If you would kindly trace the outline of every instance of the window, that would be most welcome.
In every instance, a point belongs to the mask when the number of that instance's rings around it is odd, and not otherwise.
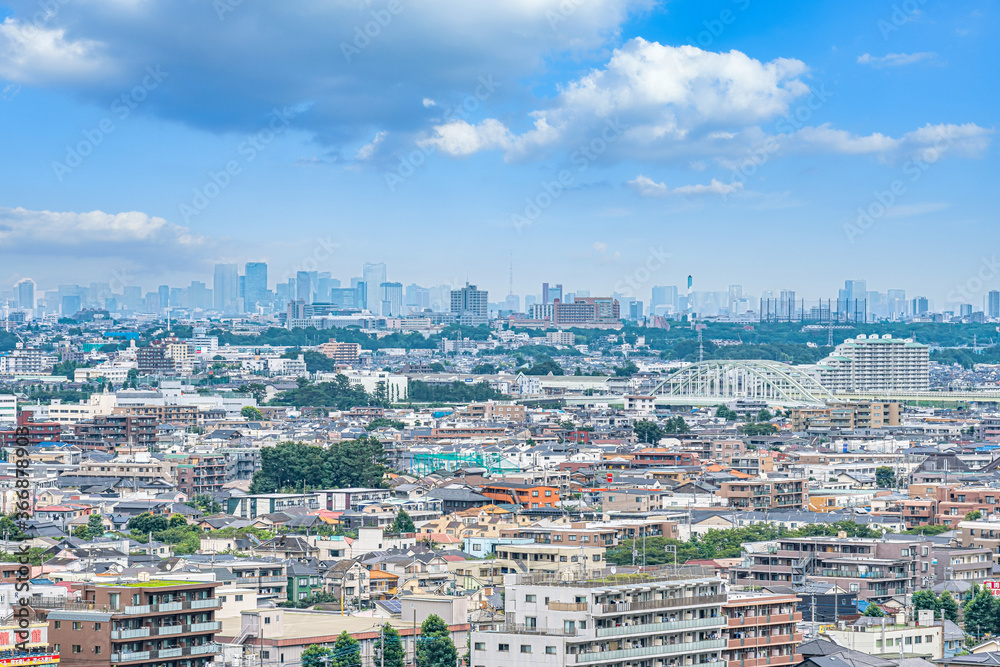
[[[532,497],[539,497],[539,493],[537,490],[532,492]]]
[[[581,630],[585,630],[587,627],[587,622],[585,621],[580,621],[579,620],[578,625]]]
[[[531,646],[529,645],[521,645],[520,648],[520,652],[523,654],[530,654],[531,652]]]
[[[244,600],[244,596],[242,595],[235,595],[235,601],[237,602],[241,602]]]
[[[271,621],[270,617],[264,617],[264,624],[270,624],[271,622]]]
[[[263,652],[262,650],[262,659],[270,659],[270,655],[269,651],[264,650]]]
[[[509,644],[501,643],[502,644],[498,644],[498,652],[509,652]]]
[[[570,620],[566,620],[564,623],[564,631],[567,633],[575,633],[575,621]]]
[[[57,654],[59,653],[61,649],[61,645],[59,644],[54,644],[53,647],[53,651]]]
[[[77,654],[81,653],[82,652],[81,645],[74,645],[76,644],[72,645],[72,653]]]
[[[850,592],[859,592],[859,584],[857,583],[851,583],[850,586]]]
[[[531,602],[532,603],[537,601],[537,596],[533,594],[529,594],[525,596],[525,602],[527,603]]]
[[[569,541],[573,542],[577,541],[577,536],[575,535],[570,535],[569,537]]]
[[[72,629],[75,630],[81,630],[82,628],[83,623],[81,622],[74,621],[72,624]]]
[[[547,490],[546,492],[545,490],[545,497],[550,497],[552,496],[552,492]]]
[[[94,649],[94,653],[96,654],[100,654],[101,652],[101,646],[97,645],[95,645]]]
[[[916,636],[915,639],[915,643],[918,644],[922,643],[922,636]]]
[[[537,626],[537,621],[536,617],[525,617],[525,627],[528,629],[535,629]]]
[[[227,599],[227,597],[225,596],[218,596],[218,600],[219,599],[221,603],[225,603]]]
[[[546,646],[545,649],[545,653],[550,655],[554,655],[558,652],[557,651],[555,646]]]
[[[474,645],[474,649],[478,651],[484,651],[485,649],[485,643],[483,642],[476,642]]]
[[[54,629],[61,629],[61,621],[54,621]]]
[[[94,624],[94,629],[95,631],[99,631],[101,628],[101,622],[100,624],[99,622]]]

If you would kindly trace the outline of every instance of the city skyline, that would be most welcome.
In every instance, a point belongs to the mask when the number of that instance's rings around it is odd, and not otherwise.
[[[145,286],[207,279],[215,262],[267,261],[274,275],[297,272],[313,262],[348,279],[341,268],[374,257],[426,284],[474,282],[494,294],[506,293],[512,254],[517,294],[555,276],[596,293],[626,282],[652,262],[660,266],[643,286],[681,284],[690,273],[705,290],[742,282],[750,293],[788,288],[814,298],[834,292],[845,277],[863,275],[873,285],[902,287],[943,304],[971,281],[982,283],[973,302],[1000,285],[993,248],[1000,233],[990,222],[997,196],[986,180],[996,169],[996,75],[986,54],[999,14],[985,2],[790,7],[737,1],[658,3],[646,0],[542,1],[486,13],[449,1],[431,7],[312,5],[298,13],[281,4],[215,3],[187,16],[149,3],[123,13],[110,1],[64,4],[42,15],[31,1],[7,0],[0,35],[0,107],[8,122],[0,182],[0,285],[32,276],[43,288],[76,281],[113,282],[117,273]]]

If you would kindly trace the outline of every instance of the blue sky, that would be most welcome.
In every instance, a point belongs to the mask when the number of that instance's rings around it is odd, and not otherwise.
[[[1000,288],[1000,274],[991,268],[997,240],[997,141],[996,4],[968,1],[794,3],[739,0],[656,2],[649,0],[513,0],[503,3],[433,0],[259,2],[252,0],[37,0],[0,5],[0,285],[30,276],[45,290],[65,282],[128,281],[146,288],[210,278],[215,261],[268,261],[273,281],[300,267],[327,270],[343,280],[359,274],[362,261],[386,261],[390,280],[430,285],[470,281],[505,295],[512,256],[517,294],[537,293],[543,279],[597,294],[617,291],[646,299],[653,284],[681,284],[689,273],[704,291],[740,282],[750,294],[790,288],[807,298],[832,296],[846,278],[867,278],[870,289],[902,288],[934,298],[939,306],[971,279],[979,292]]]

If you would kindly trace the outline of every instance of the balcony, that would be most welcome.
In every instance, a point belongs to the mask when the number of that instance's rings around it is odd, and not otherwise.
[[[577,603],[549,602],[547,606],[548,609],[554,611],[585,611],[589,608],[587,602]]]
[[[155,651],[111,653],[111,663],[145,662],[155,660],[163,660],[189,656],[195,656],[221,653],[221,646],[215,643],[210,643],[191,647],[180,647]]]
[[[165,626],[130,629],[112,630],[111,637],[112,641],[128,640],[149,637],[192,633],[217,632],[221,629],[221,621],[209,621],[190,625],[182,624]]]
[[[606,614],[618,613],[690,606],[703,606],[727,603],[727,594],[709,595],[659,599],[631,602],[610,603],[601,605],[601,613]]]
[[[796,643],[801,642],[802,634],[793,633],[782,635],[771,635],[759,637],[729,638],[728,648],[732,650],[744,647],[750,647]]]
[[[752,659],[738,660],[730,660],[727,667],[764,667],[770,665],[786,665],[798,663],[802,661],[802,656],[798,654],[793,655],[773,656],[769,657]]]
[[[728,627],[733,628],[766,624],[773,624],[799,622],[802,620],[802,613],[797,612],[786,614],[775,614],[751,616],[747,616],[736,618],[730,618],[728,622]]]
[[[170,602],[150,605],[132,605],[123,607],[123,613],[127,615],[144,615],[156,613],[167,613],[188,610],[213,609],[221,606],[220,601],[216,598],[204,598],[206,599]]]
[[[597,628],[596,637],[604,637],[661,632],[666,632],[693,628],[722,627],[725,620],[725,616],[707,618],[665,622],[649,624],[626,625],[601,628]]]
[[[694,642],[656,645],[637,648],[608,651],[600,651],[576,654],[576,664],[599,662],[604,663],[638,658],[662,656],[679,653],[692,653],[725,648],[727,641],[723,639]],[[721,662],[706,664],[724,667],[725,663]]]

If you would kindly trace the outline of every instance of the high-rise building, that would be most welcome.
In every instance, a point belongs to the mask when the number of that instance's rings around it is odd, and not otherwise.
[[[547,304],[553,304],[557,299],[561,301],[563,300],[563,285],[561,284],[551,285],[545,281],[542,285],[542,303]]]
[[[68,295],[61,298],[61,307],[60,312],[63,317],[71,317],[81,310],[81,297],[77,295]]]
[[[837,392],[906,391],[926,390],[929,385],[929,347],[909,339],[894,338],[889,335],[861,334],[836,346],[831,355],[819,361],[813,368],[817,380],[830,391]]]
[[[1000,318],[1000,291],[993,290],[988,293],[987,302],[987,309],[988,317],[992,319]]]
[[[887,291],[887,308],[890,319],[898,319],[906,316],[908,311],[905,290],[897,289],[891,289]]]
[[[256,307],[264,305],[267,299],[268,284],[267,271],[267,264],[263,262],[249,262],[245,264],[245,294],[244,303],[246,312],[253,312]]]
[[[200,281],[192,281],[190,285],[187,289],[187,297],[186,302],[188,308],[206,310],[211,308],[213,303],[213,296],[212,291],[207,288],[206,284]]]
[[[660,314],[677,310],[677,301],[678,291],[676,286],[653,286],[650,304],[650,314]]]
[[[585,297],[576,299],[573,304],[566,304],[556,301],[553,305],[552,321],[555,326],[564,326],[602,324],[620,324],[620,306],[619,301],[611,297]]]
[[[170,303],[170,287],[167,285],[159,285],[157,291],[159,301],[160,309],[165,309],[171,306],[178,305]]]
[[[386,317],[401,317],[403,314],[403,287],[402,283],[394,282],[385,282],[381,284],[382,306],[381,314]]]
[[[138,312],[143,304],[142,290],[140,286],[125,286],[123,289],[122,303],[126,310],[130,312]]]
[[[215,265],[213,289],[213,308],[225,314],[235,314],[239,312],[238,293],[239,282],[238,277],[238,266],[234,264],[224,264],[220,263]]]
[[[638,300],[630,302],[629,307],[629,319],[633,321],[638,321],[643,319],[643,302]]]
[[[796,294],[794,290],[781,290],[779,297],[779,319],[789,321],[796,319],[797,313]]]
[[[488,322],[488,292],[484,290],[478,290],[476,286],[466,283],[465,287],[451,291],[451,298],[450,311],[458,320],[461,325],[477,326]]]
[[[296,287],[295,298],[309,304],[313,302],[313,298],[312,279],[310,273],[306,271],[298,271],[296,275]]]
[[[930,308],[929,303],[929,299],[925,297],[915,297],[911,303],[911,312],[913,316],[923,316],[929,313]]]
[[[363,281],[366,286],[366,296],[365,307],[374,314],[381,314],[381,293],[380,286],[387,281],[386,263],[372,263],[366,262],[363,266]]]
[[[29,279],[25,279],[18,282],[16,286],[17,302],[18,309],[33,310],[35,307],[35,283]]]

